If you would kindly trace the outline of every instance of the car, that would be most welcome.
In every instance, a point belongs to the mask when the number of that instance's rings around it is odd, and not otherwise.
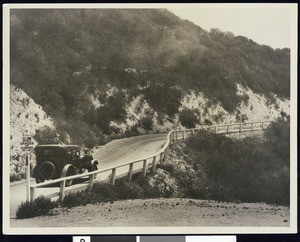
[[[88,165],[86,162],[82,162],[82,158],[80,156],[81,147],[76,145],[64,145],[51,144],[47,145],[37,145],[34,150],[36,157],[36,165],[33,170],[33,176],[38,184],[45,181],[73,175],[80,174],[88,170],[88,172],[92,171],[97,170],[98,161],[92,160]],[[65,182],[68,187],[73,184],[73,180],[69,180]]]

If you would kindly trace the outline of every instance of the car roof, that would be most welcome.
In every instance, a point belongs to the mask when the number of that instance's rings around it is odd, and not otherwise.
[[[81,148],[80,146],[76,145],[68,145],[52,144],[46,144],[44,145],[37,145],[36,148],[45,148],[54,147],[58,147],[66,149],[71,148]]]

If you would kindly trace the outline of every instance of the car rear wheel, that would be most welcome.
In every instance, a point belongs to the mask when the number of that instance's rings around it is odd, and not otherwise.
[[[35,177],[35,180],[37,184],[40,183],[44,182],[45,180],[39,176]]]
[[[49,161],[44,161],[39,167],[38,171],[39,171],[36,177],[40,180],[42,181],[46,180],[51,179],[54,177],[55,171],[55,167],[53,163]]]

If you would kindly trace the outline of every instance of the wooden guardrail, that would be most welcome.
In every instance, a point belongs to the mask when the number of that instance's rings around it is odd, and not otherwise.
[[[48,195],[47,197],[54,197],[58,196],[61,202],[63,201],[66,194],[77,191],[86,189],[91,190],[93,186],[96,173],[97,174],[104,173],[110,171],[112,176],[108,179],[101,181],[110,181],[113,186],[115,184],[115,180],[121,177],[128,176],[128,179],[131,180],[134,173],[142,172],[145,177],[150,167],[152,169],[152,173],[156,173],[156,167],[158,163],[162,164],[166,160],[171,142],[175,140],[183,140],[187,137],[199,130],[206,130],[211,131],[217,133],[230,134],[235,133],[259,131],[263,130],[269,125],[271,121],[261,121],[263,122],[239,123],[230,124],[207,126],[203,126],[199,128],[179,130],[170,131],[167,136],[166,142],[160,150],[154,154],[145,158],[133,161],[127,164],[121,165],[114,167],[102,170],[98,170],[90,172],[61,178],[33,185],[30,186],[30,201],[34,201],[36,194],[36,189],[41,187],[45,187],[54,184],[60,183],[60,188],[59,192]],[[66,189],[66,181],[81,178],[89,176],[89,183],[76,188]],[[128,167],[128,172],[120,174],[118,177],[115,172],[122,167]],[[134,164],[142,163],[142,168],[134,171]]]

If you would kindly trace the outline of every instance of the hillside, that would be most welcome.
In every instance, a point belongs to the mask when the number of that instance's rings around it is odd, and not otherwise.
[[[109,136],[117,134],[133,135],[149,132],[165,131],[169,129],[194,126],[203,124],[265,119],[270,119],[289,112],[289,87],[290,49],[273,49],[267,46],[262,46],[244,37],[214,29],[208,32],[188,21],[184,20],[165,10],[81,9],[77,10],[39,9],[12,9],[11,14],[11,83],[22,90],[38,104],[42,106],[44,111],[53,119],[52,130],[41,131],[34,137],[40,142],[51,142],[56,138],[65,143],[70,142],[90,147],[107,142]]]
[[[15,86],[11,85],[10,100],[10,126],[11,130],[10,135],[10,155],[11,159],[10,168],[11,180],[18,180],[25,177],[25,171],[23,165],[24,160],[21,158],[22,154],[20,142],[22,142],[22,135],[26,133],[27,130],[29,134],[34,134],[40,130],[51,130],[55,129],[53,124],[53,120],[47,115],[41,106],[37,104],[23,91]]]

